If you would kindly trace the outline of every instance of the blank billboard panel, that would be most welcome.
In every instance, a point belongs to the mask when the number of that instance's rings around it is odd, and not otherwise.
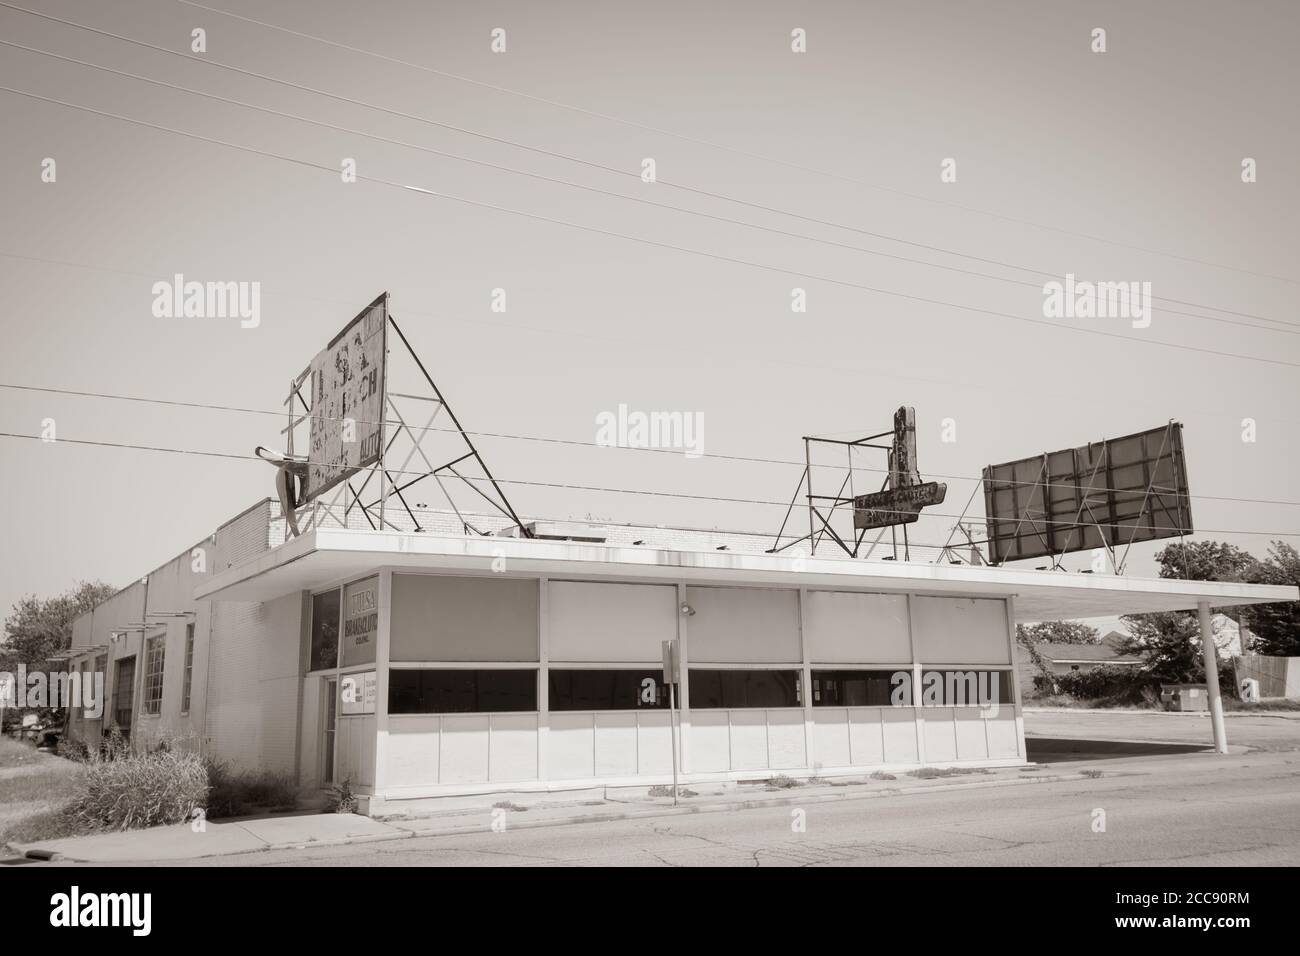
[[[1103,547],[1125,547],[1132,543],[1190,534],[1193,530],[1181,424],[1172,422],[1166,426],[1123,437],[986,467],[983,473],[990,557],[993,563],[1069,553]]]

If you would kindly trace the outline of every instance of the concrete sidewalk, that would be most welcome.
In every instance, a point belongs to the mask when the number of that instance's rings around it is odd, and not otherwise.
[[[496,828],[516,829],[749,809],[753,808],[879,798],[929,792],[990,788],[1094,778],[1097,771],[1030,766],[950,773],[923,771],[921,776],[849,777],[786,788],[763,785],[722,784],[682,786],[678,806],[673,807],[671,796],[651,796],[649,788],[604,788],[596,800],[588,790],[581,799],[565,799],[565,794],[498,793],[456,798],[445,807],[415,814],[374,819],[358,815],[314,813],[281,815],[207,822],[199,833],[188,824],[38,842],[13,848],[28,858],[107,864],[147,861],[180,861],[277,849],[288,849],[481,832]]]
[[[106,864],[144,860],[163,861],[181,861],[210,856],[246,853],[301,844],[333,844],[392,838],[394,829],[369,818],[352,814],[311,813],[205,822],[198,832],[189,823],[159,827],[59,839],[14,846],[26,858],[57,859]]]

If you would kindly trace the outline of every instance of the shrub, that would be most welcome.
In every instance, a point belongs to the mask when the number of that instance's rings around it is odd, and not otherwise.
[[[769,788],[786,789],[796,788],[802,786],[802,782],[783,774],[779,774],[770,778],[765,782]]]
[[[209,787],[208,777],[201,760],[196,755],[171,752],[157,752],[149,754],[127,755],[105,760],[94,754],[86,765],[85,773],[67,810],[68,815],[83,829],[125,830],[188,821],[195,809],[205,805]]]
[[[673,797],[673,790],[672,786],[656,785],[649,788],[648,795],[652,797]],[[698,796],[698,793],[685,786],[678,786],[677,793],[678,797],[686,798]]]
[[[241,798],[235,777],[224,763],[209,758],[205,760],[205,770],[208,778],[209,788],[205,805],[205,813],[208,818],[216,818],[238,816],[244,811],[245,805]]]
[[[105,760],[113,760],[130,757],[132,753],[129,742],[115,726],[109,731],[105,733],[98,753],[99,757]]]
[[[208,758],[204,762],[210,788],[206,804],[206,815],[210,818],[233,817],[261,810],[293,808],[297,802],[299,788],[291,774],[270,771],[232,772],[224,763]]]
[[[987,774],[991,772],[985,768],[955,767],[940,768],[930,767],[923,767],[913,771],[907,771],[906,775],[921,779],[932,779],[975,774]]]
[[[1110,665],[1102,665],[1088,670],[1052,675],[1051,679],[1059,688],[1059,692],[1079,700],[1088,701],[1105,706],[1148,706],[1159,699],[1159,682],[1145,667],[1129,668]]]
[[[84,763],[89,759],[90,753],[88,745],[83,740],[68,738],[62,738],[59,743],[57,752],[61,756],[78,763]]]
[[[327,811],[337,813],[355,813],[357,808],[357,802],[351,788],[350,779],[345,779],[343,782],[331,788],[327,805]]]

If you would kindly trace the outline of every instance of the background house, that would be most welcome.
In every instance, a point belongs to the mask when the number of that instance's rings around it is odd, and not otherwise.
[[[1035,645],[1035,649],[1048,669],[1054,674],[1064,674],[1077,671],[1088,671],[1103,665],[1114,665],[1128,667],[1139,667],[1143,661],[1140,656],[1121,653],[1119,647],[1126,638],[1118,632],[1110,632],[1098,644],[1075,644],[1048,642],[1041,642]],[[1027,653],[1019,657],[1018,671],[1022,687],[1026,689],[1034,687],[1034,678],[1041,673],[1036,663]]]

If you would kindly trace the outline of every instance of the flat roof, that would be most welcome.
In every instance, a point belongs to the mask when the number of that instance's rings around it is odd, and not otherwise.
[[[217,574],[195,588],[198,600],[260,602],[303,590],[313,590],[385,568],[479,575],[491,574],[494,558],[505,557],[507,576],[547,576],[596,580],[659,580],[703,584],[791,587],[864,591],[891,591],[967,597],[1015,598],[1015,617],[1020,622],[1194,609],[1203,600],[1215,607],[1300,600],[1300,587],[1116,576],[1044,570],[767,554],[500,537],[472,537],[319,527]]]

